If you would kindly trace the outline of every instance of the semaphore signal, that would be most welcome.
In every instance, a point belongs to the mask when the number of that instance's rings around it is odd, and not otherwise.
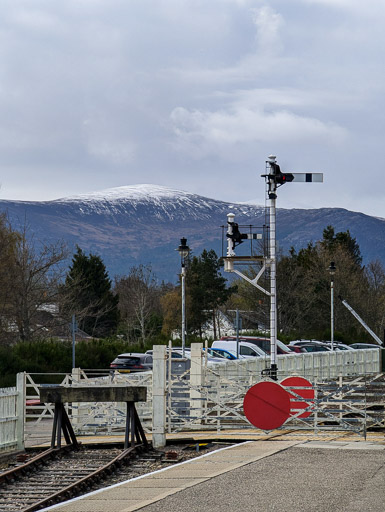
[[[305,183],[319,182],[317,183],[323,182],[323,173],[285,173],[281,172],[280,166],[276,162],[276,158],[274,155],[270,155],[266,163],[268,173],[260,176],[267,178],[265,179],[269,185],[269,199],[271,193],[275,193],[276,189],[286,183],[297,182],[307,182]]]
[[[234,272],[270,297],[270,334],[271,356],[271,365],[269,371],[269,376],[277,381],[277,305],[276,282],[276,210],[277,188],[287,183],[297,182],[314,183],[319,183],[323,182],[323,173],[283,173],[276,161],[276,156],[270,155],[266,163],[266,173],[260,176],[265,178],[267,186],[267,191],[269,202],[269,218],[270,222],[269,237],[269,255],[264,257],[263,265],[257,276],[253,280],[238,270],[234,268],[237,258],[234,248],[248,238],[247,234],[240,233],[238,225],[234,220],[234,214],[228,214],[227,249],[227,254],[224,260],[224,270],[228,272]],[[257,283],[267,267],[270,268],[270,291],[264,289]]]

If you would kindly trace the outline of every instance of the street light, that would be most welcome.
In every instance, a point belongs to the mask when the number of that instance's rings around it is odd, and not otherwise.
[[[332,261],[331,263],[330,261],[329,271],[331,279],[330,285],[331,295],[331,349],[334,350],[334,275],[336,271],[336,267],[334,261]]]
[[[181,258],[181,282],[182,304],[182,356],[185,357],[185,348],[186,332],[185,297],[185,263],[191,249],[187,245],[187,238],[183,238],[179,241],[181,242],[177,250],[178,250]]]

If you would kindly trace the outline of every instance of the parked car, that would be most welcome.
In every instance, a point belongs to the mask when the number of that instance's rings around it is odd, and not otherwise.
[[[339,351],[350,351],[355,349],[350,346],[352,345],[347,345],[343,343],[339,342],[333,342],[333,349]],[[328,341],[324,343],[331,348],[331,343],[332,342]]]
[[[215,357],[223,358],[229,360],[236,360],[237,358],[236,353],[234,353],[228,350],[219,348],[208,348],[207,352],[210,356]]]
[[[290,342],[289,345],[290,348],[295,347],[300,347],[305,345],[309,345],[309,344],[318,346],[325,347],[330,350],[332,349],[332,345],[330,341],[307,340],[296,340]],[[354,350],[348,345],[338,342],[333,342],[333,350],[340,351],[345,350]]]
[[[295,353],[304,353],[311,352],[309,353],[320,352],[329,352],[332,350],[326,346],[309,342],[310,343],[306,343],[299,345],[294,345],[292,346],[294,350]]]
[[[190,358],[190,354],[191,352],[190,347],[184,349],[184,353],[185,355],[183,357],[183,349],[178,347],[174,348],[173,347],[171,351],[172,357],[172,359],[180,359],[184,357],[185,358]],[[153,350],[151,349],[146,351],[146,355],[147,354],[153,355]],[[169,353],[169,348],[167,347],[166,351],[168,355]]]
[[[302,340],[298,340],[290,341],[289,343],[289,347],[295,346],[299,346],[305,344],[311,343],[314,344],[325,346],[325,342],[311,339],[313,340],[308,339],[306,340],[300,339]]]
[[[184,351],[184,357],[183,354],[183,349],[179,347],[173,347],[171,353],[172,355],[172,359],[191,359],[191,351],[190,347],[186,347]],[[226,362],[226,358],[222,356],[218,355],[216,356],[208,355],[207,359],[209,365],[216,363],[222,363]],[[153,350],[149,350],[145,353],[151,355],[153,354]],[[169,348],[166,349],[167,353],[168,355],[169,353]]]
[[[270,355],[270,339],[268,338],[257,337],[245,336],[239,336],[239,341],[242,341],[254,344],[264,351],[266,354]],[[277,354],[281,355],[286,354],[290,354],[291,352],[290,348],[278,339],[277,341]],[[226,336],[221,338],[221,340],[236,340],[236,337],[232,336]]]
[[[228,360],[222,356],[216,355],[215,357],[209,354],[205,357],[207,357],[207,364],[210,365],[217,363],[224,363]],[[191,351],[189,350],[190,351],[185,351],[185,358],[190,359],[191,359]],[[173,349],[173,354],[180,351],[180,354],[182,354],[182,349],[175,349],[174,351]]]
[[[359,349],[378,349],[381,347],[378,345],[366,343],[354,343],[350,345],[351,348],[356,350]]]
[[[110,367],[111,370],[116,370],[122,373],[139,372],[151,370],[153,366],[153,359],[151,354],[131,353],[124,353],[119,355],[111,362]]]
[[[227,350],[235,354],[239,353],[240,356],[247,357],[267,357],[267,354],[260,348],[255,344],[244,341],[239,341],[238,352],[237,351],[237,341],[232,339],[230,340],[217,340],[213,341],[211,348],[214,349],[222,349]]]

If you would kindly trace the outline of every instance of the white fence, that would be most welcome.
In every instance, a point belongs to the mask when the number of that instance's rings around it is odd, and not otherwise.
[[[314,380],[315,379],[332,379],[341,376],[350,376],[380,373],[381,369],[381,351],[377,349],[373,350],[353,350],[326,352],[322,352],[282,355],[277,356],[278,374],[278,378],[293,375],[297,375]],[[238,374],[240,379],[247,379],[251,374],[256,375],[260,375],[262,371],[270,366],[270,358],[249,358],[236,361],[231,361],[225,365],[216,365],[215,370],[219,376],[224,376]]]
[[[19,449],[23,449],[24,445],[23,433],[24,431],[24,379],[18,375],[16,387],[4,388],[0,389],[0,452],[13,451]]]
[[[262,373],[270,364],[269,359],[258,358],[230,361],[225,364],[208,365],[201,344],[193,344],[191,352],[191,360],[168,360],[165,346],[154,347],[154,372],[125,374],[105,372],[97,375],[91,372],[75,369],[72,374],[50,375],[51,382],[67,386],[92,385],[106,385],[147,386],[147,403],[136,404],[145,432],[152,432],[155,443],[161,445],[167,433],[185,430],[203,429],[220,431],[231,428],[251,428],[243,413],[243,398],[248,389],[263,378]],[[334,415],[336,409],[340,411],[340,420],[345,413],[341,412],[336,401],[329,412],[331,396],[336,396],[344,406],[348,414],[362,416],[359,411],[367,408],[362,402],[361,386],[366,387],[368,382],[381,372],[381,350],[376,350],[343,351],[297,354],[278,356],[278,379],[293,375],[305,376],[312,382],[319,397],[317,404],[319,409],[312,419],[295,424],[296,428],[325,428],[327,414]],[[48,377],[23,373],[18,375],[17,388],[9,388],[0,395],[0,450],[23,447],[23,423],[28,420],[30,425],[53,419],[53,405],[39,403],[39,383]],[[112,434],[124,430],[126,409],[124,403],[65,404],[76,434]],[[325,395],[326,383],[335,391]],[[322,401],[324,396],[329,396],[326,406]],[[382,423],[381,414],[378,421],[373,417],[371,421]],[[384,387],[383,381],[378,381],[378,385]],[[344,429],[349,423],[341,423]],[[353,400],[354,392],[359,394]],[[381,409],[382,403],[375,410]]]

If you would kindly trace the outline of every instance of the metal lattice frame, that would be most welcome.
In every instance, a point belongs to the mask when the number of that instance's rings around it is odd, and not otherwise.
[[[343,430],[365,434],[368,428],[385,427],[385,378],[384,373],[372,376],[349,377],[327,380],[318,380],[313,383],[315,395],[314,399],[302,398],[298,387],[286,387],[297,400],[307,404],[306,408],[299,409],[293,412],[282,428],[287,429],[311,429],[315,431],[328,430]],[[243,399],[248,389],[261,379],[248,372],[240,379],[236,375],[232,378],[220,376],[215,369],[207,368],[201,386],[191,386],[188,377],[188,371],[172,378],[169,390],[178,389],[179,393],[185,396],[192,390],[199,394],[200,408],[193,407],[181,414],[181,406],[175,393],[171,401],[174,407],[168,407],[168,432],[199,429],[218,430],[233,428],[250,428],[250,424],[245,417],[243,411]],[[299,417],[308,411],[312,413],[307,419]]]

